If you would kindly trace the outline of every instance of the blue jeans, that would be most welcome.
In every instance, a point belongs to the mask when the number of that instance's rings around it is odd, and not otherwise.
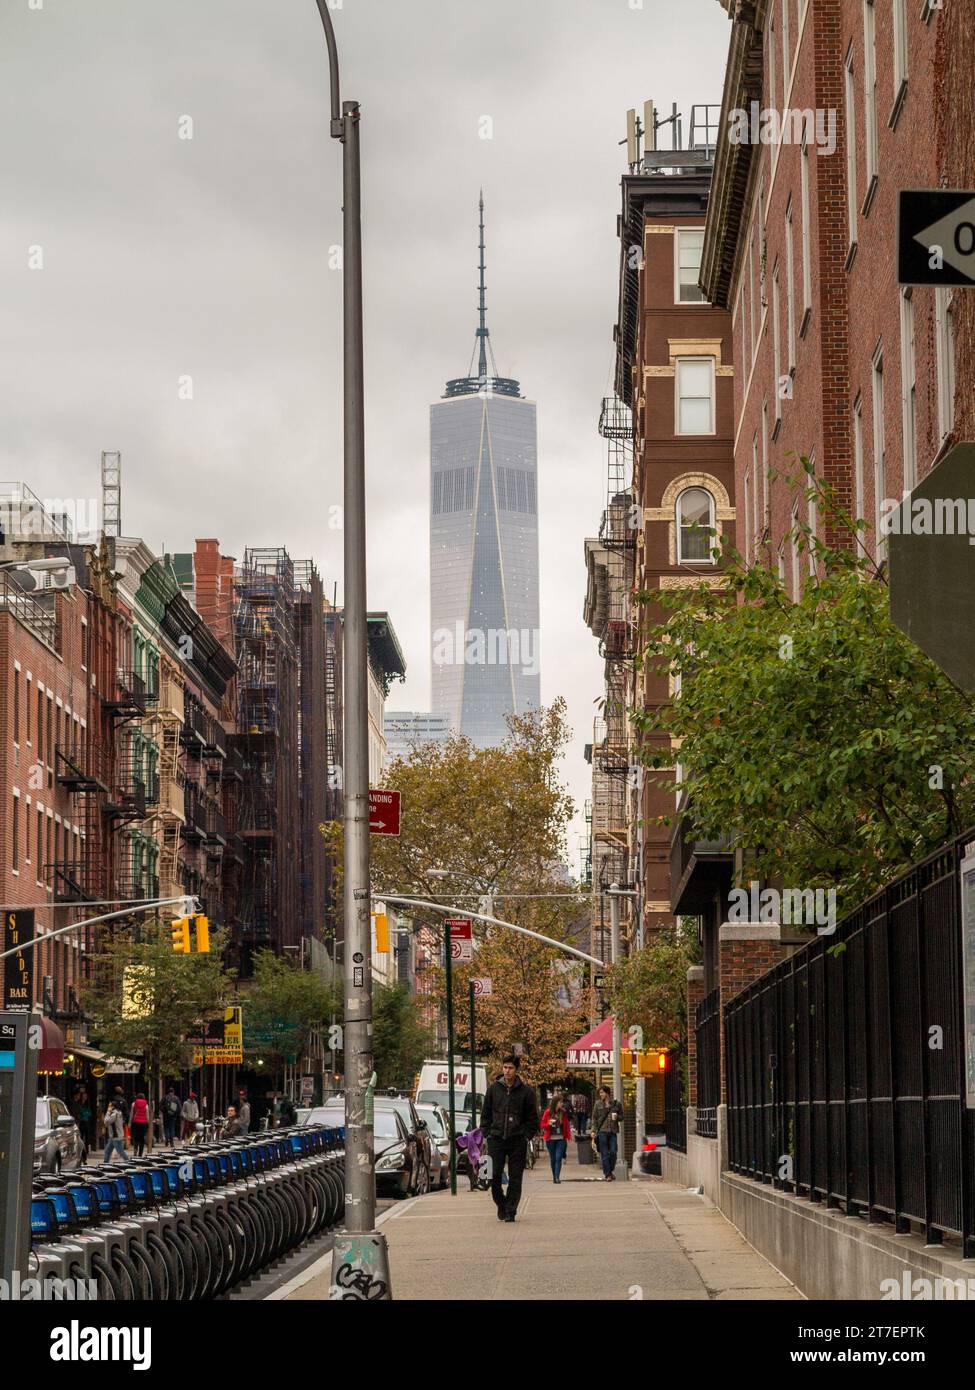
[[[103,1157],[103,1163],[110,1163],[113,1152],[117,1150],[124,1160],[126,1156],[124,1140],[117,1138],[110,1138],[106,1144]]]
[[[617,1143],[618,1137],[616,1133],[600,1131],[597,1136],[597,1143],[601,1159],[603,1174],[607,1177],[613,1173],[617,1160]]]
[[[565,1158],[567,1146],[565,1138],[546,1140],[546,1146],[549,1153],[553,1178],[559,1178],[562,1164]]]

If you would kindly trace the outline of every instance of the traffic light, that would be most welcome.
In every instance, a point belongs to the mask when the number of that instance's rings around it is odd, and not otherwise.
[[[182,917],[171,921],[172,948],[174,952],[187,954],[191,953],[190,930],[190,917]]]
[[[196,949],[198,953],[206,953],[210,952],[209,931],[209,922],[207,916],[203,914],[194,914]]]

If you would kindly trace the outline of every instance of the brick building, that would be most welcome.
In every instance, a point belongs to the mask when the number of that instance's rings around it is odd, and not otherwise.
[[[794,598],[811,563],[788,535],[798,520],[829,541],[813,505],[786,484],[801,455],[834,487],[841,504],[867,523],[864,544],[875,560],[885,552],[877,537],[885,499],[898,500],[931,470],[953,435],[955,318],[959,295],[930,288],[898,288],[895,240],[897,193],[904,188],[934,188],[965,175],[948,158],[952,137],[942,121],[945,153],[934,139],[917,138],[935,110],[961,111],[969,102],[938,100],[938,73],[947,70],[942,34],[948,11],[906,0],[763,0],[735,12],[722,114],[722,135],[735,129],[736,112],[750,113],[747,137],[720,139],[700,278],[705,294],[733,312],[737,372],[734,408],[735,465],[745,554],[778,566]],[[753,112],[779,112],[780,139],[756,142]]]

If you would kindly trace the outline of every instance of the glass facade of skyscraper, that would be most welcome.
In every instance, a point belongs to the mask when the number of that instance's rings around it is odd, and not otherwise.
[[[431,571],[432,709],[449,717],[451,725],[480,747],[497,745],[509,732],[505,716],[538,707],[540,700],[536,404],[517,395],[517,383],[501,379],[507,389],[498,393],[489,378],[464,394],[453,394],[431,406]]]

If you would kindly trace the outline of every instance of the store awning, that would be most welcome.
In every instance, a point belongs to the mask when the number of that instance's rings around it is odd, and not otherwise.
[[[91,1062],[101,1063],[108,1060],[106,1054],[92,1047],[79,1045],[75,1045],[70,1049],[75,1055],[83,1058]]]
[[[38,1056],[37,1069],[39,1073],[60,1073],[64,1067],[65,1039],[60,1027],[50,1018],[43,1016],[41,1020],[41,1044]]]
[[[613,1062],[612,1049],[613,1017],[608,1015],[602,1022],[567,1049],[566,1060],[568,1065],[578,1067],[611,1067]]]
[[[131,1059],[112,1057],[106,1057],[105,1062],[105,1075],[137,1075],[141,1070],[141,1064]]]

